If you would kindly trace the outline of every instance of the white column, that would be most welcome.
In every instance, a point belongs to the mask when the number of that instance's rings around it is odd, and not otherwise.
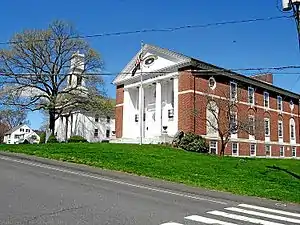
[[[144,114],[144,89],[143,87],[141,88],[140,86],[139,91],[139,104],[138,102],[139,106],[139,138],[142,134],[142,137],[144,137],[144,120],[143,122]]]
[[[177,132],[178,128],[178,77],[174,77],[173,82],[174,98],[174,115],[175,129]]]
[[[156,95],[155,108],[156,112],[155,110],[156,129],[157,136],[161,136],[162,122],[162,93],[161,84],[162,83],[158,82],[156,84]]]
[[[130,114],[129,109],[129,98],[130,98],[128,89],[125,89],[124,87],[124,92],[123,109],[123,130],[122,134],[123,134],[122,136],[126,138],[127,137],[129,136],[130,132],[128,130],[130,126],[128,126],[130,122],[130,117],[129,119]]]

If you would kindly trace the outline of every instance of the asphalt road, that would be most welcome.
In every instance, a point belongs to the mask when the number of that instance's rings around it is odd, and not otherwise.
[[[120,224],[159,225],[164,224],[173,225],[222,224],[226,225],[239,224],[300,224],[300,205],[287,205],[276,202],[232,195],[189,188],[182,185],[170,184],[154,180],[112,172],[73,166],[69,167],[68,164],[46,161],[34,161],[8,156],[0,155],[0,224],[53,225],[72,225],[83,224],[102,225],[106,224],[115,225]]]

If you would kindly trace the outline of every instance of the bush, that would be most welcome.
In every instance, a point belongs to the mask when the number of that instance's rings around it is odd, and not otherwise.
[[[46,139],[46,133],[44,132],[40,134],[40,142],[38,143],[43,144],[44,144]]]
[[[58,143],[58,142],[55,136],[53,135],[51,135],[48,140],[47,143]]]
[[[179,147],[187,151],[189,151],[201,153],[208,153],[209,150],[205,140],[200,136],[192,133],[188,133],[184,135],[179,144]]]
[[[26,138],[21,144],[31,144]]]
[[[80,136],[71,136],[69,140],[67,141],[70,143],[76,143],[83,142],[87,142],[87,141],[84,137]]]

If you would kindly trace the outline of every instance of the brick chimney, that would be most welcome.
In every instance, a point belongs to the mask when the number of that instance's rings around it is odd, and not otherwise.
[[[265,74],[259,74],[251,76],[250,77],[255,79],[258,80],[271,84],[273,84],[273,74],[269,73]]]

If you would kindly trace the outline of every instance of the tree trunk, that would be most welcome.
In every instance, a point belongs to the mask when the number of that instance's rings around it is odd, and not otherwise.
[[[221,145],[220,156],[224,156],[226,144],[223,139],[222,137],[221,140]]]
[[[49,128],[52,136],[53,134],[54,136],[55,124],[55,118],[56,114],[55,116],[55,111],[54,109],[50,109],[49,112]]]

